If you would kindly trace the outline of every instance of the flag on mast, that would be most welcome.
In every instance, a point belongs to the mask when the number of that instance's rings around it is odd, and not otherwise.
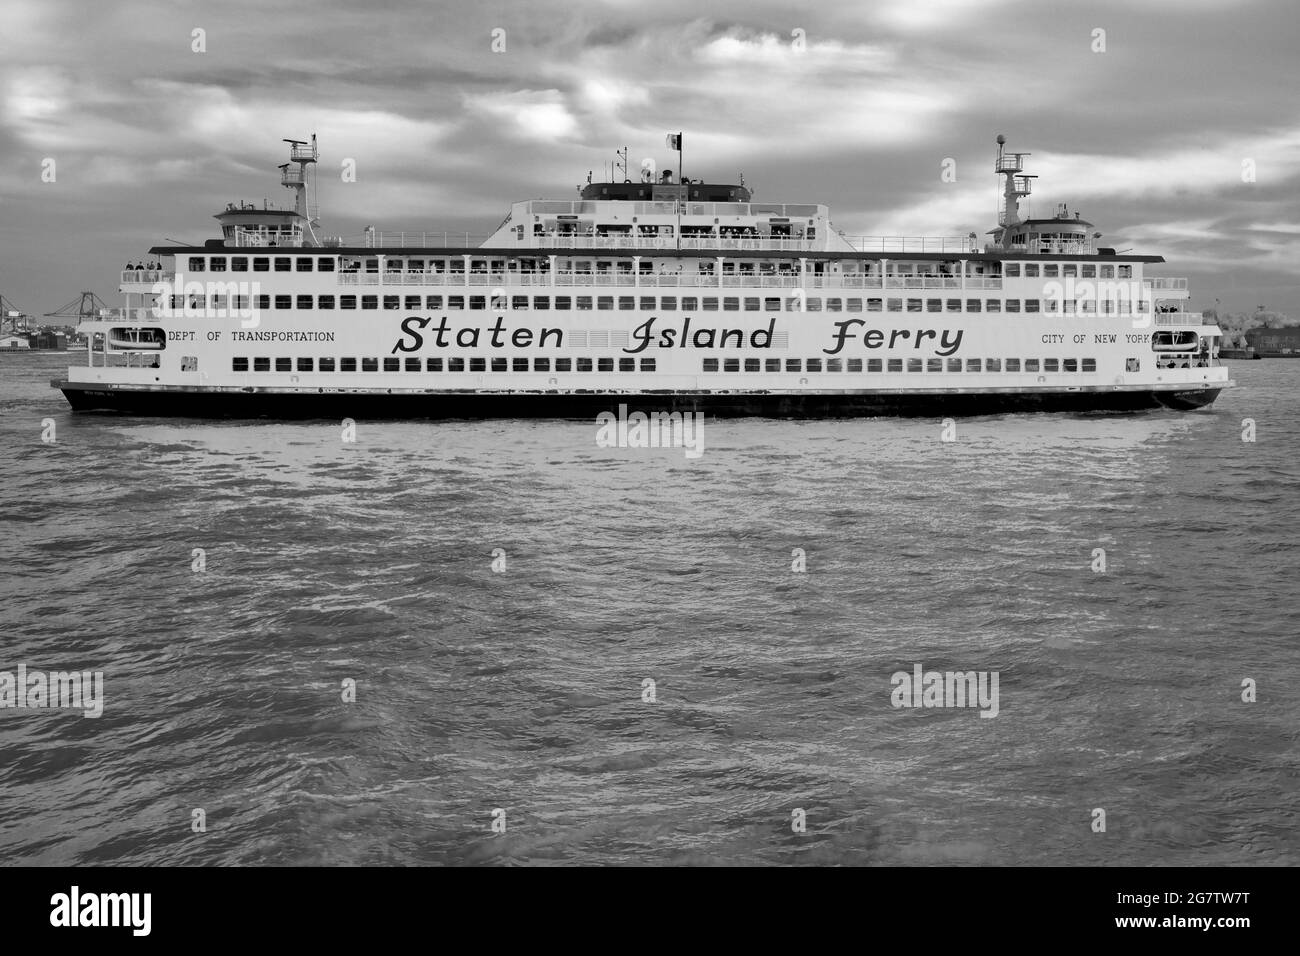
[[[671,133],[666,135],[666,146],[670,149],[681,151],[682,147],[682,133],[671,134]]]

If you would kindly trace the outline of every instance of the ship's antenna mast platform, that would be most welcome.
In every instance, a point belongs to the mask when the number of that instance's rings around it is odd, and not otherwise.
[[[310,142],[287,139],[283,140],[290,145],[290,162],[280,166],[282,173],[282,185],[294,191],[294,210],[304,221],[306,230],[311,239],[311,245],[320,245],[313,227],[318,224],[319,204],[308,204],[307,187],[313,181],[308,169],[318,162],[318,151],[316,134],[312,134]],[[291,168],[296,163],[297,169]]]
[[[1000,228],[999,245],[1007,246],[1011,227],[1020,223],[1018,203],[1021,198],[1029,196],[1032,191],[1032,181],[1037,175],[1023,173],[1023,159],[1031,153],[1011,153],[1004,150],[1006,139],[1004,135],[1000,134],[996,137],[998,148],[995,164],[995,173],[1004,175],[1003,204],[998,217],[998,224]]]
[[[624,180],[628,180],[628,156],[629,148],[625,145],[622,150],[616,150],[616,155],[620,157],[620,161],[614,163],[614,170],[622,170]]]

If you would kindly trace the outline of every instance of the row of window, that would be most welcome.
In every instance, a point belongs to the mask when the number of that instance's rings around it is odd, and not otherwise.
[[[359,360],[354,357],[288,358],[253,357],[251,368],[253,372],[313,372],[376,372],[382,370],[386,372],[467,372],[530,372],[530,359],[520,357],[512,358],[454,357],[402,358],[390,357],[364,357]],[[635,359],[628,357],[610,358],[535,358],[531,360],[531,372],[561,372],[614,372],[616,367],[619,372],[656,372],[656,358]],[[232,372],[250,372],[250,359],[246,357],[233,357]]]
[[[189,272],[249,272],[288,272],[336,272],[335,257],[291,256],[260,257],[236,256],[188,256]],[[1007,277],[1044,278],[1076,278],[1128,279],[1132,277],[1132,267],[1128,265],[1069,263],[1021,263],[1006,262],[1001,275]],[[386,271],[399,272],[406,266],[406,271],[426,272],[426,260],[388,258],[385,264]],[[447,260],[427,260],[428,272],[465,272],[464,260],[458,257]],[[343,271],[379,272],[379,258],[363,260],[345,260]],[[601,261],[595,263],[597,273],[609,271],[612,265],[625,272],[632,271],[632,263],[625,259],[612,262]],[[470,264],[470,272],[487,272],[488,260],[473,260]],[[760,263],[760,274],[776,273],[778,263]],[[577,272],[591,272],[592,262],[574,263]],[[753,272],[755,263],[738,263],[741,273]],[[653,271],[653,263],[648,260],[641,263],[641,272]],[[898,275],[911,275],[911,266],[899,267]],[[702,271],[712,272],[713,262],[701,262]],[[731,273],[737,264],[724,262],[724,273]],[[498,272],[506,263],[494,260],[490,265]],[[855,263],[845,262],[845,272],[853,272]],[[788,267],[782,271],[794,271],[793,264],[781,264]],[[866,263],[866,273],[871,274],[871,263]],[[535,265],[537,260],[528,260],[528,265]]]
[[[357,372],[376,372],[382,370],[386,372],[507,372],[593,372],[655,372],[655,358],[558,358],[511,358],[455,357],[401,358],[389,356],[355,358],[257,357],[251,358],[251,370],[255,372]],[[1096,372],[1095,358],[1036,359],[950,358],[945,359],[813,358],[806,359],[704,358],[702,372],[805,372],[944,372],[1021,372],[1034,373],[1040,372]],[[250,358],[236,356],[232,361],[232,372],[250,371]],[[1130,360],[1128,371],[1138,371],[1134,360]]]
[[[778,297],[617,296],[437,295],[282,295],[214,295],[207,297],[207,308],[246,310],[252,306],[260,310],[334,310],[376,309],[419,311],[469,310],[532,310],[625,311],[720,311],[742,311],[789,312],[891,312],[1042,313],[1054,315],[1095,314],[1112,315],[1128,313],[1130,302],[1021,299],[902,298]],[[171,309],[205,308],[203,296],[171,295]],[[1137,302],[1139,313],[1148,310],[1149,302]]]
[[[774,359],[704,358],[702,365],[703,372],[740,372],[742,368],[746,372],[778,372],[782,370],[782,361],[786,372],[863,372],[869,372],[903,372],[905,367],[908,372],[970,372],[1022,372],[1022,360],[1018,358],[966,358],[946,358],[878,359],[842,358]],[[1069,358],[1063,359],[1023,359],[1023,371],[1028,373],[1047,372],[1096,372],[1095,358]]]
[[[1071,277],[1087,279],[1097,278],[1108,279],[1132,279],[1132,265],[1056,263],[1025,263],[1023,267],[1023,277],[1028,278],[1036,278],[1040,276],[1041,267],[1041,278],[1060,278]],[[1003,276],[1009,278],[1021,277],[1022,273],[1021,263],[1006,262],[1003,268]]]

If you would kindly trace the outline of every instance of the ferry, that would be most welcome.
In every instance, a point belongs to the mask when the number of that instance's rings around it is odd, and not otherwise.
[[[645,411],[780,416],[968,415],[1031,411],[1124,411],[1203,408],[1233,384],[1220,356],[1221,330],[1199,313],[1186,311],[1188,280],[1153,274],[1164,259],[1099,245],[1102,234],[1062,203],[1049,218],[1021,218],[1035,178],[999,134],[993,171],[1002,181],[997,227],[980,236],[876,237],[845,235],[834,227],[825,203],[757,202],[747,184],[694,180],[681,176],[681,134],[668,135],[678,174],[648,158],[633,181],[623,152],[622,176],[578,186],[576,198],[515,201],[501,225],[486,238],[374,230],[348,240],[323,234],[313,190],[318,141],[287,140],[289,161],[279,166],[292,206],[235,202],[216,214],[221,234],[200,245],[159,245],[121,275],[122,308],[101,310],[78,327],[86,358],[53,382],[75,410],[208,417],[355,418],[585,417],[625,405]]]

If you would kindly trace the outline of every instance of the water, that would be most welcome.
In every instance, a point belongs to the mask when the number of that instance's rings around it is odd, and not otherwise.
[[[106,704],[98,720],[67,711],[0,709],[0,858],[26,864],[835,863],[864,864],[1296,864],[1300,661],[1294,605],[1300,514],[1300,361],[1235,362],[1236,389],[1207,411],[1116,416],[1006,416],[959,421],[957,442],[940,442],[938,421],[708,421],[705,455],[596,448],[593,422],[359,423],[355,445],[332,423],[216,423],[72,415],[49,383],[67,357],[0,355],[0,439],[4,443],[2,668],[103,670]],[[891,674],[913,668],[999,671],[1001,711],[891,708]],[[1242,703],[1242,679],[1258,681],[1258,703]],[[793,548],[806,549],[807,573],[791,573]],[[41,443],[42,418],[54,419],[57,443]],[[1258,441],[1241,441],[1244,417],[1257,420]],[[1106,809],[1106,833],[1092,833],[1093,808]],[[1093,548],[1106,549],[1107,572],[1092,572]],[[806,833],[791,832],[794,809],[806,811]],[[206,551],[206,571],[191,571],[194,548]],[[496,808],[505,810],[506,833],[491,833]],[[655,680],[656,703],[642,701],[644,679]],[[192,832],[193,810],[206,813],[206,832]],[[341,700],[346,679],[356,681],[356,703]],[[495,548],[505,550],[506,571],[491,570]]]

